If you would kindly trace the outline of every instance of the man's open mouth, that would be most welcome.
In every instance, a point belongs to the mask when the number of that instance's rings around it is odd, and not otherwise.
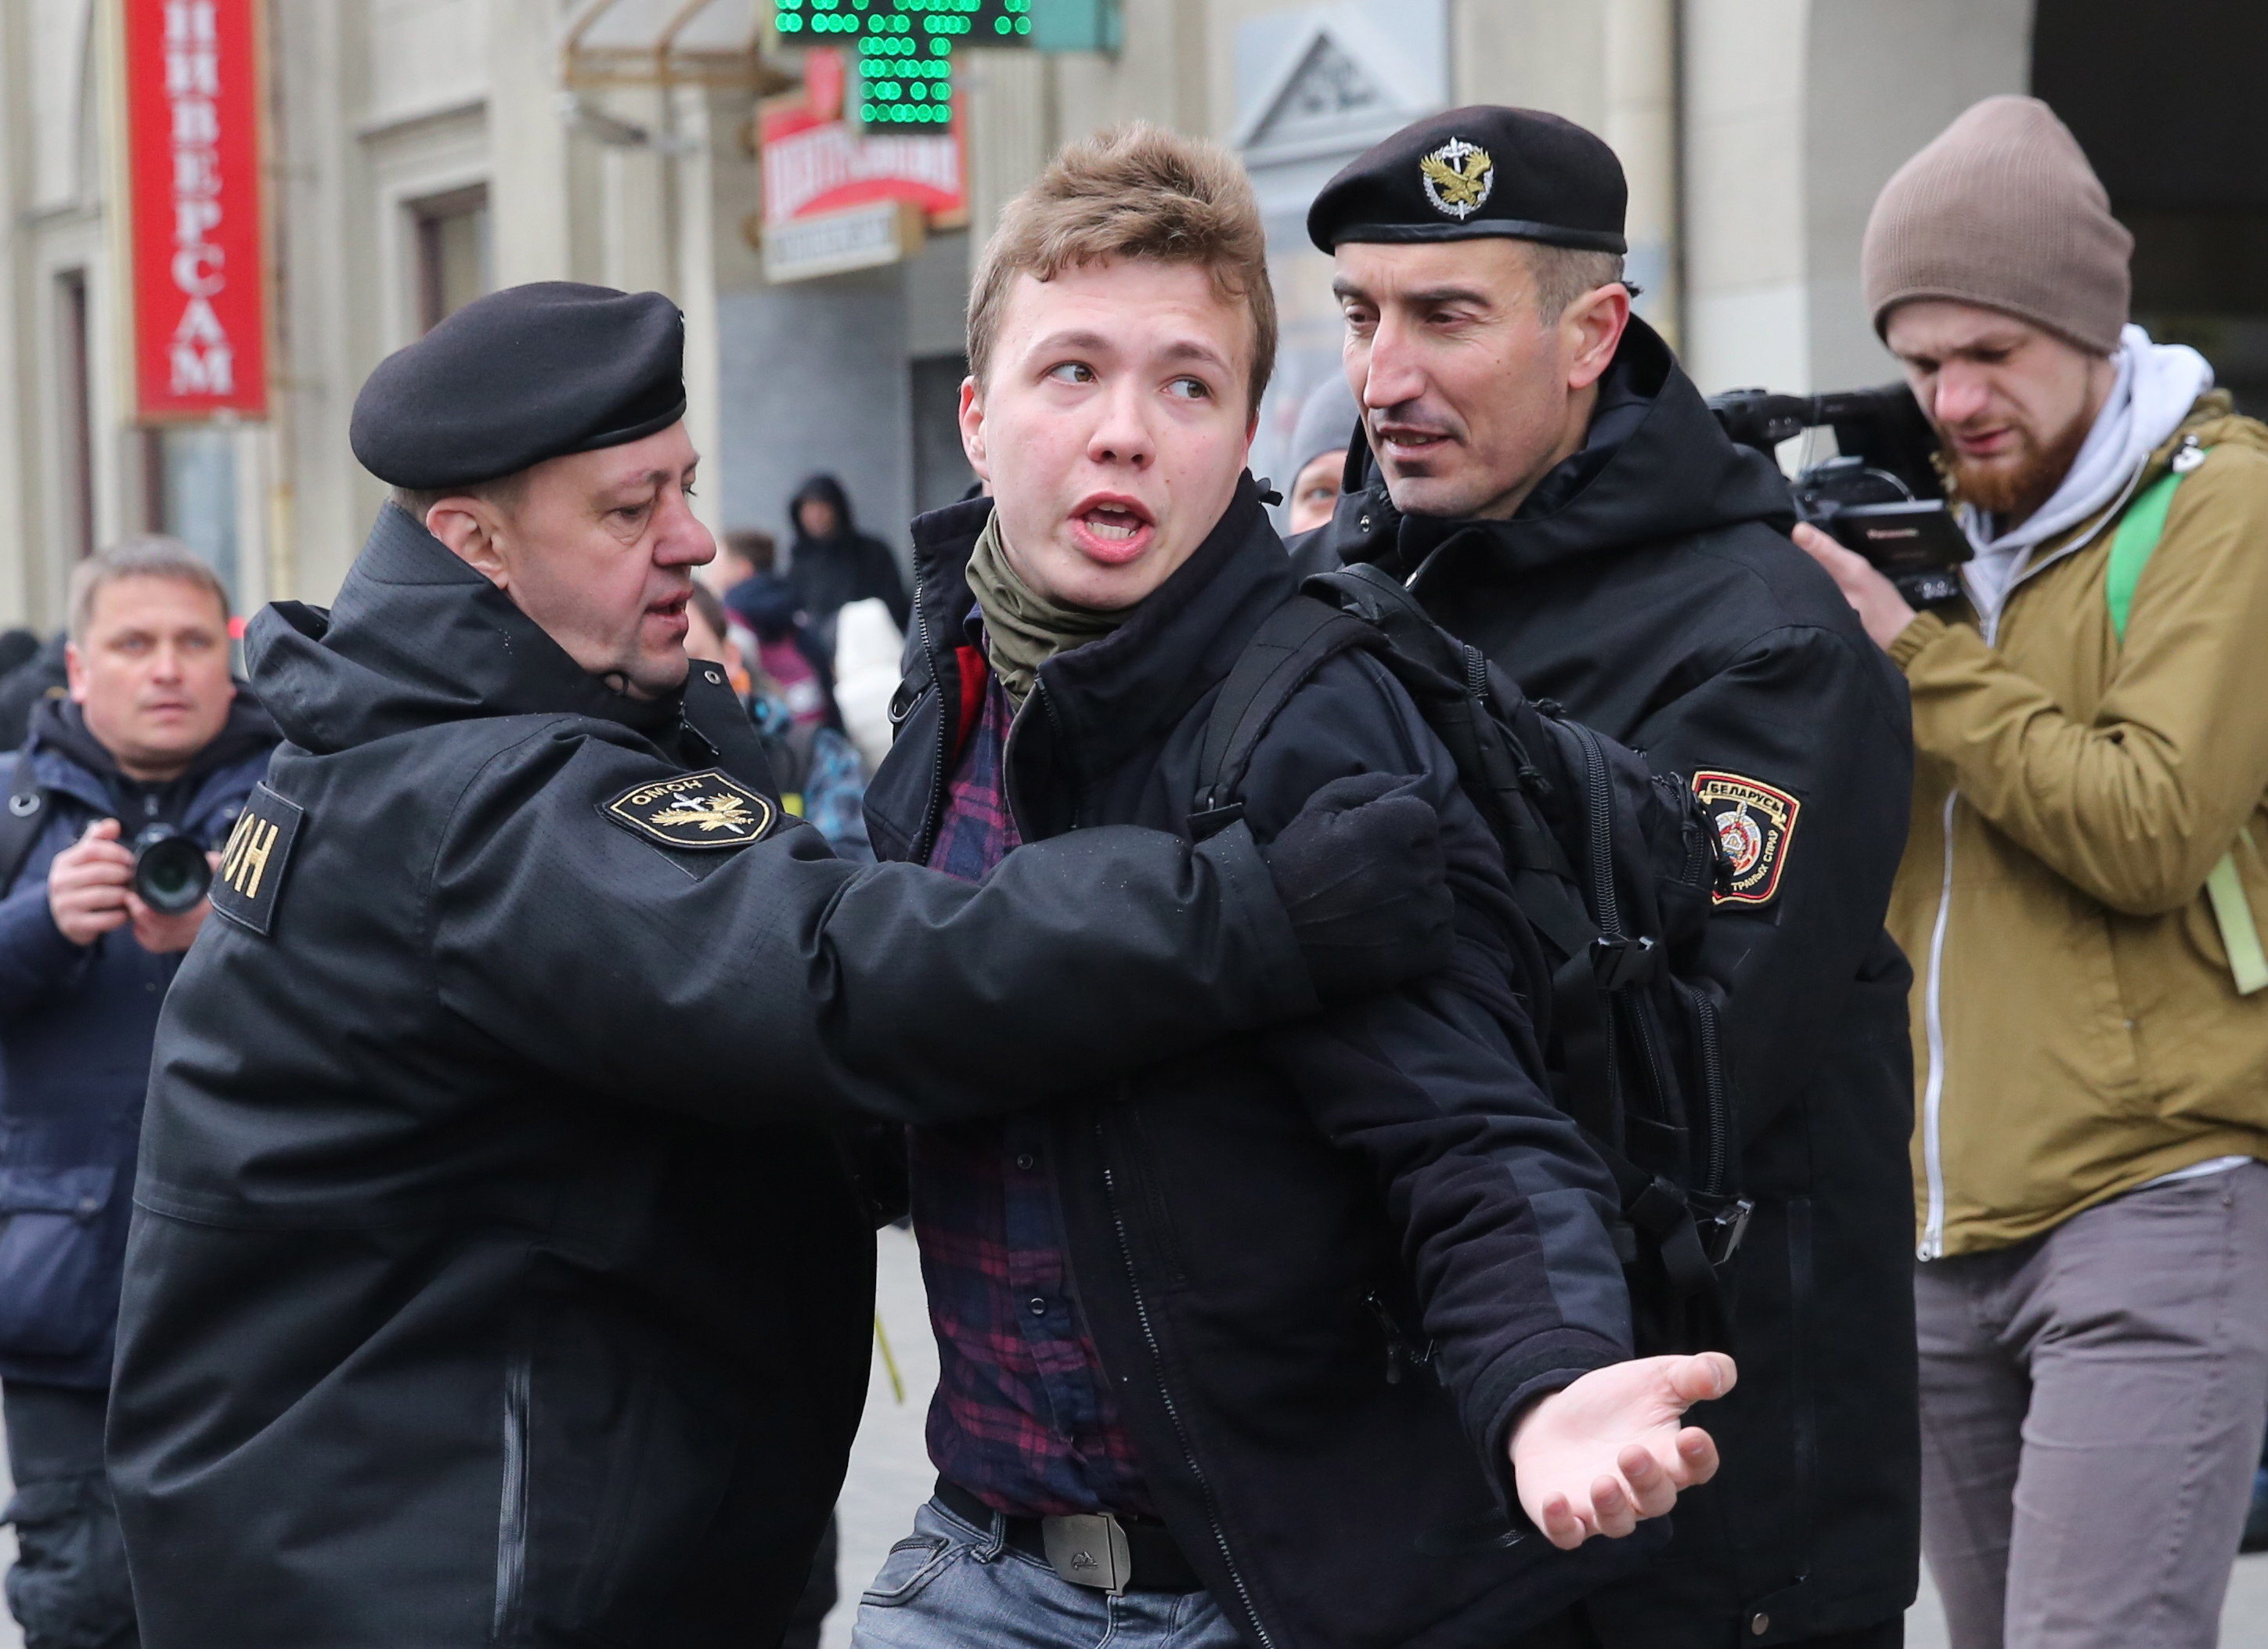
[[[1092,556],[1109,563],[1130,559],[1146,545],[1155,527],[1151,513],[1137,501],[1120,496],[1103,496],[1086,499],[1073,512],[1074,534],[1082,550]]]

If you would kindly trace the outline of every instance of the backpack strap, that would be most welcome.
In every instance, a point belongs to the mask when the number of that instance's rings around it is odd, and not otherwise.
[[[1343,652],[1381,645],[1377,632],[1361,620],[1307,596],[1296,595],[1266,619],[1248,644],[1219,689],[1209,718],[1197,765],[1199,785],[1188,822],[1193,839],[1203,841],[1243,817],[1243,804],[1238,794],[1256,747],[1274,719],[1300,686],[1324,661]]]
[[[2106,598],[2116,638],[2124,644],[2133,596],[2140,577],[2161,538],[2175,492],[2182,478],[2182,472],[2169,471],[2137,497],[2123,516],[2113,537],[2106,582]]]
[[[47,823],[48,799],[36,776],[28,747],[17,755],[4,807],[0,807],[0,895],[11,890]]]
[[[2161,539],[2176,490],[2185,474],[2196,467],[2205,451],[2191,438],[2176,456],[2175,467],[2142,492],[2122,517],[2113,539],[2106,579],[2106,600],[2117,640],[2124,646],[2134,594],[2139,579]],[[2205,888],[2239,995],[2250,995],[2268,988],[2268,955],[2232,854],[2223,854],[2208,872]],[[2181,460],[2193,453],[2197,456],[2184,466]]]

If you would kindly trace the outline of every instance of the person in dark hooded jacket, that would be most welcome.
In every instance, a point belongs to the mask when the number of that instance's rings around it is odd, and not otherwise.
[[[205,850],[219,846],[266,764],[278,733],[256,702],[230,681],[227,596],[214,573],[178,541],[148,538],[106,550],[75,569],[68,696],[37,700],[27,740],[0,781],[10,800],[0,831],[0,1381],[15,1497],[8,1510],[18,1555],[6,1583],[8,1602],[32,1649],[116,1649],[135,1642],[135,1613],[101,1447],[123,1259],[136,1175],[136,1152],[159,1005],[208,906],[167,915],[144,905],[133,891],[132,839],[154,827],[170,827]]]
[[[818,474],[806,480],[789,502],[793,536],[786,578],[795,593],[804,621],[817,631],[831,654],[837,612],[846,604],[865,599],[882,599],[902,634],[909,623],[910,605],[904,578],[895,554],[880,540],[858,531],[846,490],[833,475]]]
[[[1904,682],[1793,541],[1790,492],[1771,462],[1729,442],[1660,338],[1631,314],[1621,266],[1624,183],[1613,151],[1589,132],[1550,114],[1480,106],[1427,118],[1381,144],[1334,178],[1310,208],[1310,239],[1333,256],[1348,335],[1347,371],[1363,411],[1334,520],[1298,548],[1308,564],[1370,562],[1405,579],[1434,616],[1518,681],[1693,786],[1717,824],[1730,867],[1705,946],[1704,965],[1722,987],[1742,1124],[1739,1180],[1756,1213],[1724,1276],[1742,1381],[1707,1421],[1723,1446],[1723,1472],[1679,1505],[1674,1540],[1646,1572],[1588,1599],[1584,1626],[1611,1649],[1723,1649],[1729,1644],[1891,1646],[1917,1587],[1919,1454],[1911,1246],[1909,968],[1882,924],[1905,830],[1913,755]]]

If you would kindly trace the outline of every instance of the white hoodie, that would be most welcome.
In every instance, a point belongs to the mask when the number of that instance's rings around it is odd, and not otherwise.
[[[2031,548],[2093,519],[2093,525],[2067,548],[2074,550],[2092,540],[2124,505],[2148,456],[2172,434],[2214,379],[2212,367],[2196,350],[2182,345],[2154,345],[2144,328],[2129,323],[2122,332],[2114,386],[2070,469],[2049,500],[2021,525],[1997,537],[1990,536],[1993,518],[1966,505],[1959,517],[1977,554],[1963,571],[1971,599],[1984,622],[1988,638]]]

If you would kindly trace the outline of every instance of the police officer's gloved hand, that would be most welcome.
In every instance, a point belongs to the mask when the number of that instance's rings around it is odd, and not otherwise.
[[[1291,920],[1319,996],[1375,992],[1446,966],[1454,939],[1454,902],[1446,884],[1438,819],[1432,806],[1418,797],[1388,795],[1406,781],[1375,773],[1335,781],[1311,796],[1307,806],[1262,852]]]

